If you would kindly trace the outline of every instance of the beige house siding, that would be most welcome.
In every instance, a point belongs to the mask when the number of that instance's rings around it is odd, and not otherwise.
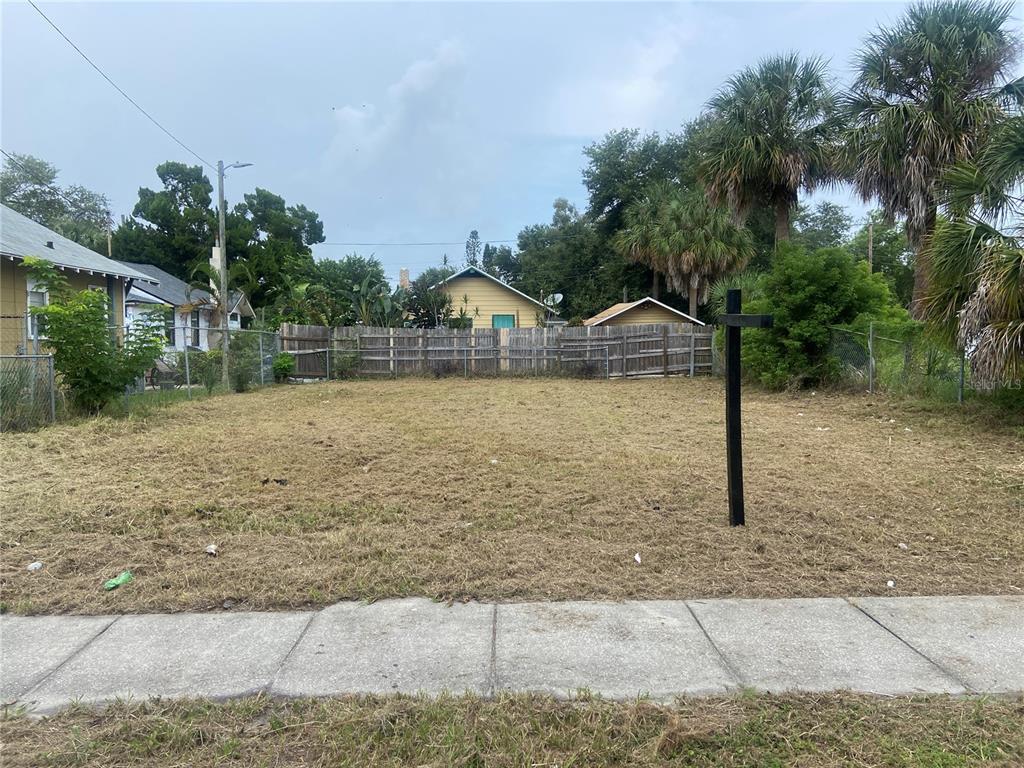
[[[638,324],[650,324],[673,323],[684,321],[684,318],[662,307],[648,302],[643,305],[628,310],[601,323],[604,326],[612,326]]]
[[[21,346],[23,352],[32,350],[25,350],[25,316],[27,305],[27,282],[28,272],[19,261],[12,261],[5,257],[0,259],[0,354],[15,354]],[[60,271],[68,280],[72,290],[84,290],[96,285],[107,291],[108,279],[106,275],[78,273],[66,269]],[[124,325],[124,279],[113,277],[114,313],[115,322],[119,327]]]
[[[487,278],[468,276],[451,279],[445,286],[446,292],[451,296],[453,313],[457,315],[463,307],[472,320],[474,328],[491,328],[493,315],[514,315],[516,328],[544,327],[544,311],[538,306],[514,291]]]

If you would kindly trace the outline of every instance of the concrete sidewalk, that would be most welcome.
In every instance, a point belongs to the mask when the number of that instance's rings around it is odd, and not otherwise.
[[[101,703],[115,698],[182,697],[229,698],[264,692],[277,696],[465,692],[488,696],[503,691],[539,691],[565,697],[582,688],[609,698],[669,700],[680,695],[714,695],[747,688],[776,692],[848,690],[885,694],[934,693],[1024,693],[1024,597],[921,597],[911,598],[650,601],[617,603],[583,602],[442,605],[422,599],[387,600],[372,604],[342,603],[317,612],[179,614],[164,615],[0,617],[0,698],[45,714],[74,701]]]

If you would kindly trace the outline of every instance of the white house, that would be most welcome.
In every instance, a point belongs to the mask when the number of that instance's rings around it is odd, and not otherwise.
[[[184,281],[152,265],[123,262],[121,263],[158,281],[159,285],[134,283],[128,292],[125,301],[126,325],[130,327],[133,322],[157,312],[163,320],[167,342],[167,351],[184,351],[186,345],[205,351],[209,349],[209,331],[215,307],[213,297],[208,291],[190,286]]]

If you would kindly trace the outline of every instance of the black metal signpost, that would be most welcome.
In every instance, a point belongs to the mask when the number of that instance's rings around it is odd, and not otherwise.
[[[720,318],[725,327],[726,422],[728,490],[730,525],[737,526],[745,524],[743,492],[741,419],[741,327],[766,328],[773,326],[773,317],[769,315],[748,315],[742,314],[740,289],[729,289],[726,295],[726,313]]]

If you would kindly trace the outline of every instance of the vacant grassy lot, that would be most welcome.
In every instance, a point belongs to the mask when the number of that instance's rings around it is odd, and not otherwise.
[[[472,766],[682,765],[691,766],[892,766],[926,768],[979,765],[1020,765],[1024,757],[1024,701],[934,698],[892,699],[831,695],[684,700],[674,707],[594,701],[560,702],[541,697],[519,696],[486,701],[468,697],[437,699],[408,698],[272,701],[261,697],[218,705],[207,702],[155,702],[130,706],[118,705],[104,711],[72,710],[38,722],[19,717],[0,719],[0,761],[6,766],[152,766],[156,768],[189,765]]]
[[[30,434],[0,436],[0,599],[15,612],[100,612],[196,609],[301,607],[350,598],[421,595],[447,599],[677,598],[703,596],[798,596],[866,594],[1019,593],[1024,589],[1024,451],[1017,436],[865,396],[748,394],[744,403],[748,528],[727,527],[722,382],[678,378],[634,381],[511,380],[363,381],[288,387],[174,405],[142,419],[98,419]],[[131,569],[137,580],[113,592],[103,592],[102,581]],[[36,559],[46,566],[35,574],[25,568]],[[219,545],[219,557],[203,553],[210,543]]]

